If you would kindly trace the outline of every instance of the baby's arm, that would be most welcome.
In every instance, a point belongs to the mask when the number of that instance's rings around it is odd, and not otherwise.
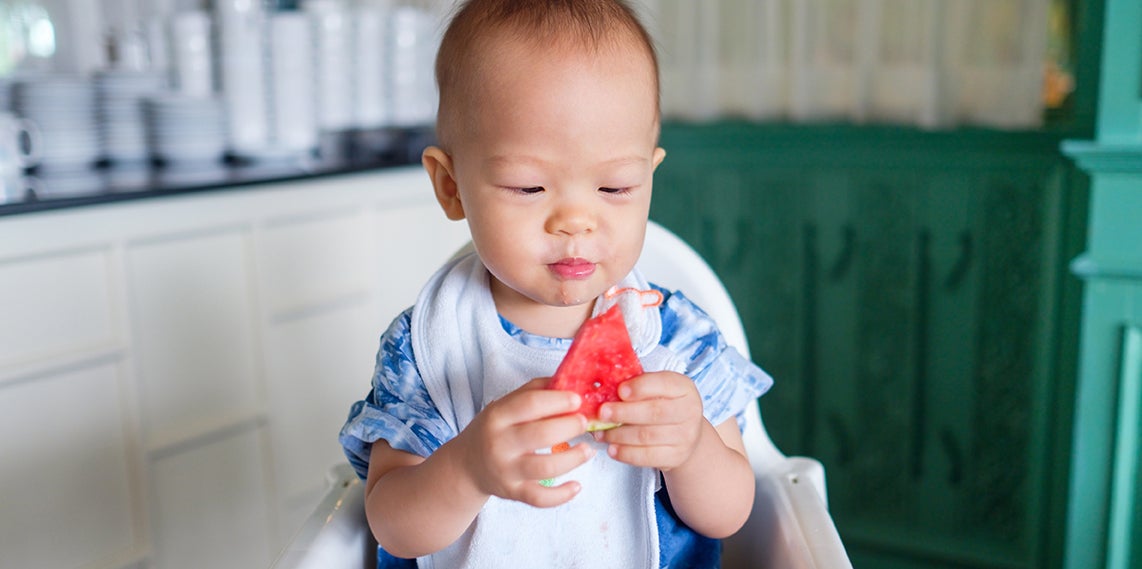
[[[703,417],[701,397],[691,378],[672,372],[656,372],[639,376],[623,384],[619,391],[622,402],[605,404],[601,410],[602,419],[623,424],[597,437],[610,444],[608,451],[618,460],[638,466],[658,468],[662,471],[671,502],[680,519],[696,532],[711,538],[723,538],[733,534],[744,524],[752,508],[755,488],[753,475],[736,421],[732,418],[715,427]]]
[[[680,517],[689,527],[708,537],[723,538],[736,533],[744,524],[752,509],[754,499],[755,483],[736,420],[732,418],[715,427],[703,420],[702,437],[689,461],[679,467],[664,472],[665,483],[673,506]]]
[[[423,556],[445,548],[463,534],[491,495],[519,501],[538,507],[553,507],[571,500],[580,490],[578,483],[570,482],[551,488],[540,485],[538,481],[567,473],[590,458],[590,446],[581,443],[568,452],[539,455],[534,451],[572,439],[586,431],[586,420],[573,412],[579,408],[579,395],[543,389],[547,379],[538,379],[488,405],[465,429],[426,458],[394,449],[382,440],[373,444],[366,486],[366,513],[371,528],[380,545],[393,556],[408,558]]]

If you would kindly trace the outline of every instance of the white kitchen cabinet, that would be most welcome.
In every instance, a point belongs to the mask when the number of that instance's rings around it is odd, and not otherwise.
[[[379,294],[382,313],[393,316],[412,305],[421,287],[435,271],[443,261],[447,259],[469,240],[466,222],[448,221],[434,200],[409,205],[399,210],[381,209],[376,212],[376,242],[389,245],[384,254],[377,257],[374,266],[379,284]]]
[[[149,449],[166,447],[209,427],[252,414],[260,407],[257,383],[253,289],[246,231],[228,229],[128,245],[126,254],[128,295],[131,300],[131,324],[134,359],[141,388],[145,439]]]
[[[266,308],[272,318],[288,317],[292,313],[372,293],[369,266],[378,246],[370,237],[368,216],[358,210],[338,211],[307,215],[303,217],[272,220],[260,233],[259,257]]]
[[[131,561],[134,553],[143,546],[137,509],[134,468],[129,451],[131,442],[129,412],[125,409],[121,367],[115,359],[99,359],[76,369],[70,367],[0,385],[0,481],[0,567],[39,568],[81,567],[86,564]]]
[[[0,329],[0,367],[54,359],[70,354],[114,346],[117,342],[118,328],[112,300],[109,254],[104,247],[89,250],[63,251],[56,254],[0,261],[0,313],[4,321]]]
[[[273,554],[268,524],[270,488],[265,484],[267,476],[260,437],[262,429],[253,426],[219,434],[188,450],[155,457],[150,471],[154,493],[155,566],[165,569],[243,569],[267,567]]]
[[[411,304],[424,281],[467,239],[466,224],[448,221],[435,203],[427,176],[417,167],[309,179],[0,218],[0,512],[0,566],[99,569],[266,566],[321,496],[326,471],[343,458],[336,436],[351,403],[368,391],[379,336],[398,312]]]
[[[324,477],[330,466],[344,460],[337,438],[338,431],[346,419],[350,403],[362,398],[368,390],[380,333],[375,314],[375,303],[370,301],[336,308],[271,326],[266,338],[269,428],[279,508],[284,516],[279,531],[282,539],[289,538],[322,495]]]

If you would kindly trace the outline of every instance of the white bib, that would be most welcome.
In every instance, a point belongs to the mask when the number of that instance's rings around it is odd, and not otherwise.
[[[629,466],[609,458],[604,445],[585,435],[579,439],[595,446],[596,454],[590,461],[555,481],[577,480],[583,489],[571,502],[555,508],[542,509],[492,496],[467,531],[446,549],[418,560],[420,568],[492,567],[613,569],[657,568],[659,552],[654,500],[659,478],[656,470]],[[533,378],[551,376],[567,351],[527,346],[510,336],[502,327],[490,292],[488,271],[474,253],[452,261],[435,274],[422,291],[413,310],[411,327],[412,345],[420,373],[436,407],[455,432],[461,432],[484,406],[514,390]],[[636,271],[594,304],[595,315],[619,303],[636,351],[646,371],[683,370],[686,363],[660,345],[661,328],[659,309],[645,305],[649,284]]]

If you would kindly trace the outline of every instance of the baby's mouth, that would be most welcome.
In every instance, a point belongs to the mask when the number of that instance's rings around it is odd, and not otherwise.
[[[553,263],[548,264],[549,269],[556,275],[563,279],[574,280],[585,279],[591,276],[595,272],[596,264],[585,259],[574,257],[576,258],[565,258]]]

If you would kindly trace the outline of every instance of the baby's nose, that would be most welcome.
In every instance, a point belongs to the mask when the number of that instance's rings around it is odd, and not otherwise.
[[[571,202],[562,204],[554,210],[548,218],[545,228],[550,234],[575,235],[592,232],[596,227],[596,220],[594,214],[589,207],[582,203]]]

